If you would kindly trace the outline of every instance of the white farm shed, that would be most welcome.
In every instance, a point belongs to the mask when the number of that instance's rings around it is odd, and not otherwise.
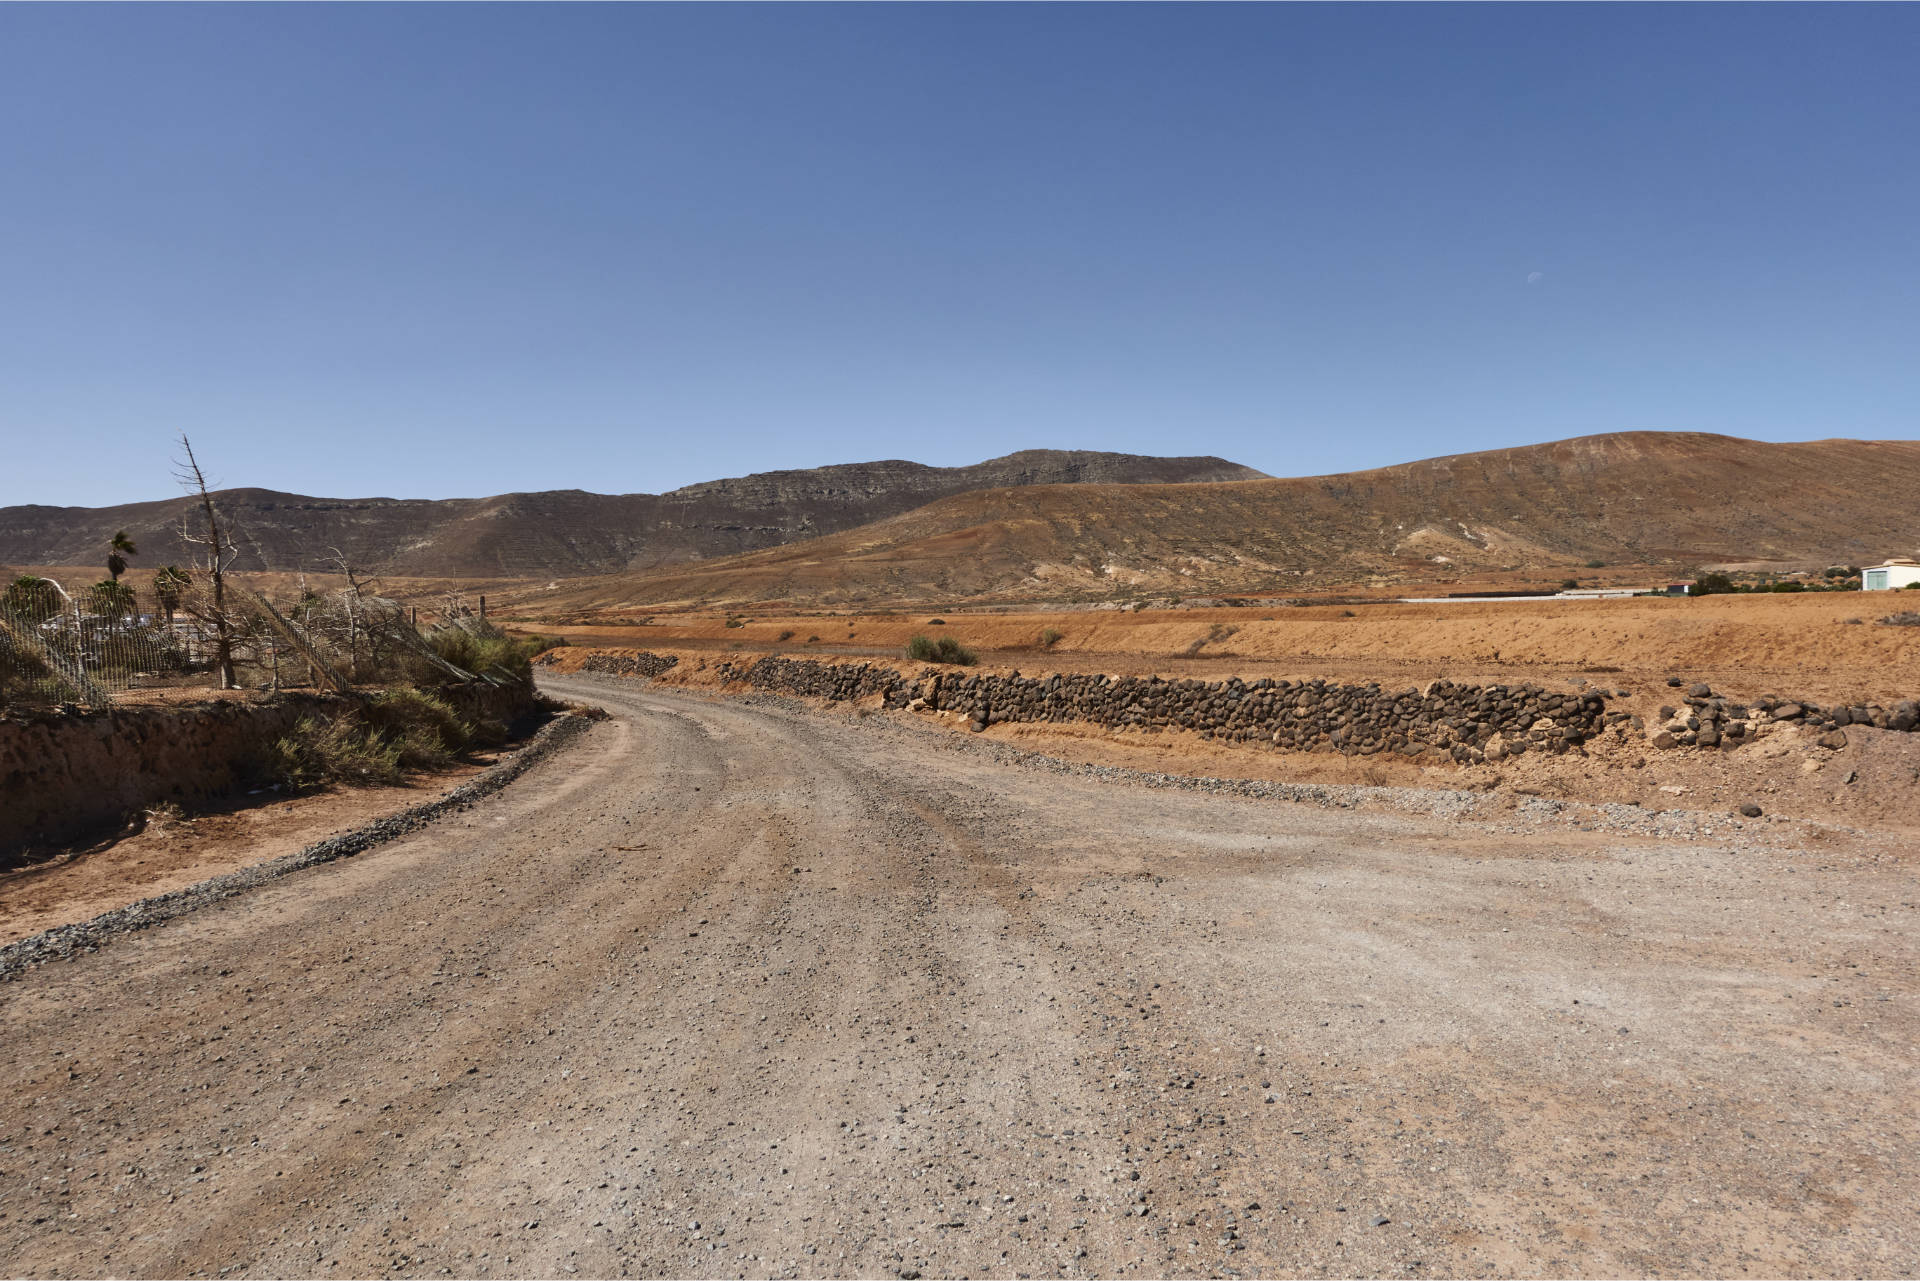
[[[1862,590],[1883,590],[1898,589],[1920,583],[1920,563],[1910,559],[1894,558],[1881,565],[1867,568],[1862,572]]]

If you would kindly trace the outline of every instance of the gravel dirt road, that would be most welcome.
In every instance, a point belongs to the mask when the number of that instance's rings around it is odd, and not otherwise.
[[[1915,862],[1898,844],[1870,836],[1644,839],[1567,822],[1520,830],[1391,809],[1253,799],[1007,763],[1005,749],[894,723],[574,679],[546,684],[616,715],[501,794],[414,837],[273,884],[0,987],[0,1273],[32,1275],[1514,1275],[1909,1275],[1918,1267]]]

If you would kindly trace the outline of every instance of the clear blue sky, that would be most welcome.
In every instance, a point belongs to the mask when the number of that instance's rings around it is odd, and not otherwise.
[[[220,481],[330,495],[454,496],[567,486],[624,493],[756,470],[888,456],[951,465],[1035,445],[1223,455],[1277,474],[1309,474],[1616,429],[1698,429],[1773,439],[1920,436],[1920,7],[375,6],[4,6],[0,6],[0,500],[92,505],[169,495],[170,437],[189,430]]]

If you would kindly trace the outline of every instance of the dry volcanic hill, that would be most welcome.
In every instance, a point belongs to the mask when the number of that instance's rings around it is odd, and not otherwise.
[[[965,467],[939,468],[906,461],[885,461],[770,472],[692,485],[663,494],[602,495],[571,489],[453,500],[327,499],[256,489],[230,489],[216,496],[237,538],[240,570],[319,569],[330,548],[338,548],[364,570],[429,577],[560,577],[654,567],[738,553],[849,529],[970,490],[1087,483],[1123,485],[1246,479],[1263,473],[1213,457],[1160,458],[1087,451],[1028,450]],[[116,530],[126,529],[141,548],[140,565],[187,563],[193,558],[177,533],[191,501],[175,499],[102,508],[23,506],[0,509],[0,563],[31,565],[92,564]]]
[[[718,561],[574,582],[538,595],[540,613],[682,603],[833,605],[879,602],[1100,598],[1141,592],[1199,594],[1299,591],[1354,583],[1588,562],[1674,567],[1752,560],[1859,564],[1920,546],[1920,442],[1833,440],[1783,445],[1696,433],[1631,432],[1440,458],[1368,471],[1321,477],[1135,487],[1080,485],[975,492],[939,500],[902,515],[830,536]]]

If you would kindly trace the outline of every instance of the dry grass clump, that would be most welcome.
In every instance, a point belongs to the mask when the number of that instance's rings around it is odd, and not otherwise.
[[[397,784],[407,770],[444,769],[472,744],[505,742],[507,728],[496,721],[467,722],[440,696],[411,687],[382,691],[357,710],[331,717],[306,717],[268,749],[260,771],[269,778],[298,792],[336,783],[361,786]]]
[[[442,698],[415,688],[399,688],[381,692],[368,702],[364,715],[368,728],[397,750],[399,765],[405,769],[434,769],[446,767],[472,741],[472,729]]]
[[[448,628],[429,634],[426,641],[441,659],[467,672],[525,683],[531,681],[531,660],[537,654],[555,646],[550,638],[538,637],[528,640],[517,640],[503,634],[478,635],[456,628]],[[423,665],[423,669],[413,675],[417,682],[428,685],[446,683],[449,678],[446,673]]]
[[[1225,640],[1238,633],[1239,627],[1220,623],[1213,623],[1206,635],[1195,640],[1183,652],[1186,657],[1197,657],[1202,648],[1209,644]]]
[[[368,786],[399,783],[403,778],[399,749],[355,723],[351,716],[303,718],[290,733],[268,747],[261,769],[270,779],[296,791],[312,790],[333,783]]]
[[[1878,620],[1879,625],[1894,626],[1909,626],[1920,627],[1920,611],[1903,611],[1882,618]]]
[[[906,646],[906,656],[909,660],[964,666],[974,666],[978,660],[976,654],[950,637],[943,637],[933,641],[924,635],[915,635]]]

